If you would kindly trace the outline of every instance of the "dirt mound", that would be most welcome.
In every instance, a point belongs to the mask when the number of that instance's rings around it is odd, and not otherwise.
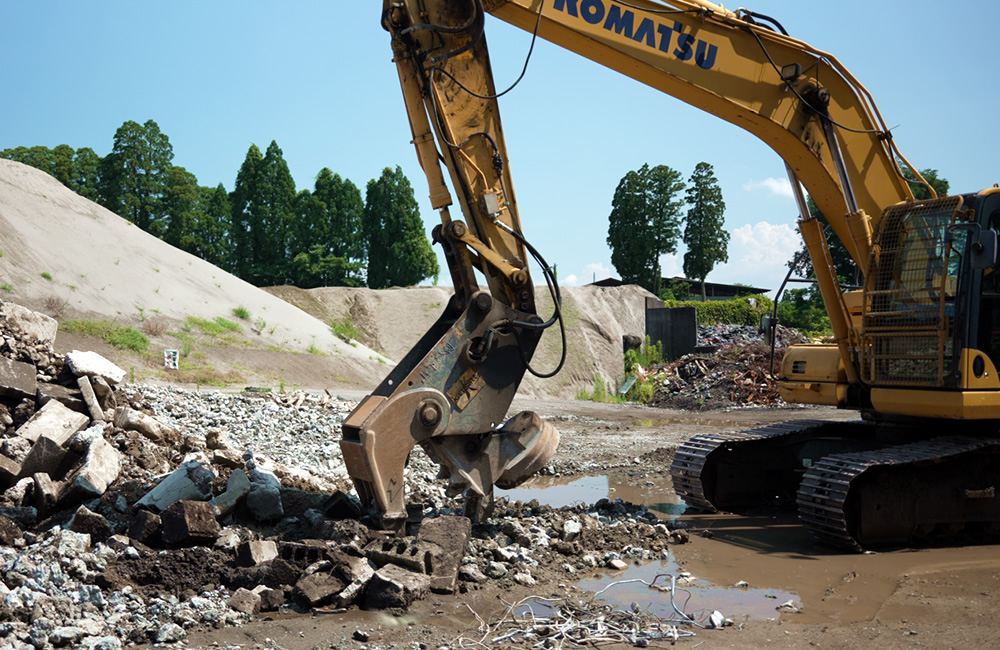
[[[567,350],[563,369],[556,377],[542,380],[527,373],[518,394],[527,397],[573,398],[580,388],[592,388],[595,376],[602,375],[607,384],[614,385],[622,379],[623,336],[627,334],[641,336],[645,330],[645,299],[653,295],[636,285],[608,288],[591,286],[562,288],[562,309],[566,326]],[[358,341],[392,359],[400,360],[438,318],[452,296],[452,289],[444,287],[421,287],[378,290],[332,287],[307,290],[284,286],[265,289],[273,294],[326,322],[348,320],[356,328]],[[557,327],[552,327],[544,334],[532,360],[532,367],[543,374],[556,368],[562,354],[562,343]],[[553,313],[552,301],[546,289],[536,288],[537,311],[546,318]]]

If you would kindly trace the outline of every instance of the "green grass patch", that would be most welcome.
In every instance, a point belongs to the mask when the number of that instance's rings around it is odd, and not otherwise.
[[[591,401],[605,403],[613,403],[620,404],[628,401],[613,392],[609,392],[603,376],[597,374],[594,379],[592,393],[582,388],[578,391],[576,397],[578,400]]]
[[[359,337],[359,333],[356,327],[351,321],[349,317],[346,317],[340,321],[331,321],[330,326],[332,333],[344,341],[349,343],[352,339],[356,339]]]
[[[214,321],[191,316],[186,317],[183,329],[187,332],[197,329],[204,334],[211,336],[219,336],[228,332],[242,332],[241,325],[222,317],[217,317]]]
[[[51,281],[54,277],[48,272],[41,272],[40,274],[42,278],[46,279]]]
[[[11,284],[4,282],[5,283],[0,283],[0,291],[6,292],[8,293],[12,293],[14,292],[14,288]]]
[[[66,331],[100,338],[115,347],[142,353],[148,350],[150,343],[149,339],[141,332],[135,328],[123,326],[111,321],[103,320],[65,320],[60,323],[60,329]]]
[[[324,352],[320,348],[314,344],[310,344],[307,349],[307,351],[309,354],[321,356],[325,356]]]
[[[250,311],[246,308],[242,306],[239,306],[232,309],[233,316],[241,320],[250,320]]]

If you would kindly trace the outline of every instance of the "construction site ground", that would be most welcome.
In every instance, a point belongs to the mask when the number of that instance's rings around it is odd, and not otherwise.
[[[433,595],[415,603],[404,614],[356,610],[340,614],[268,614],[244,627],[193,633],[186,642],[192,645],[304,648],[349,647],[388,648],[529,647],[526,643],[493,645],[481,624],[498,621],[509,604],[530,596],[590,601],[594,592],[618,580],[652,579],[657,573],[685,571],[697,578],[686,612],[719,610],[735,624],[721,629],[695,629],[696,637],[678,640],[675,647],[722,648],[835,648],[996,647],[997,635],[993,617],[1000,600],[1000,549],[996,546],[889,550],[875,554],[845,554],[815,542],[792,515],[762,511],[751,516],[684,512],[680,514],[668,475],[673,448],[697,433],[753,427],[794,418],[849,418],[848,414],[825,408],[754,408],[696,413],[634,406],[558,400],[516,400],[514,409],[534,409],[560,428],[562,440],[556,464],[560,477],[542,477],[526,487],[528,496],[545,502],[556,486],[570,484],[583,499],[599,498],[606,477],[606,496],[649,505],[663,517],[687,524],[691,541],[671,546],[672,560],[618,572],[602,570],[591,576],[549,574],[535,586],[480,590],[452,596]],[[604,595],[613,604],[655,609],[665,594],[634,582],[611,587]],[[802,611],[784,614],[775,609],[790,598]],[[652,647],[672,647],[663,640]],[[624,537],[622,547],[635,542]]]

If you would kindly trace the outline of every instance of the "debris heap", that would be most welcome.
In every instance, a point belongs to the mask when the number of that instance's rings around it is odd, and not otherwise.
[[[465,592],[488,586],[504,588],[603,567],[622,568],[625,560],[661,558],[668,544],[686,542],[686,533],[659,522],[646,508],[605,499],[593,505],[554,509],[541,505],[498,502],[495,518],[474,527],[457,513],[463,504],[448,498],[429,457],[415,449],[407,470],[408,501],[422,506],[399,538],[375,529],[353,495],[339,451],[340,424],[355,405],[328,395],[202,392],[122,383],[124,371],[89,351],[57,355],[52,347],[58,325],[53,320],[3,301],[0,305],[0,617],[0,646],[116,648],[126,644],[181,643],[193,627],[239,625],[264,611],[333,611],[354,606],[398,610],[431,593]]]
[[[794,329],[778,326],[773,358],[771,346],[764,342],[756,327],[736,325],[699,326],[699,347],[706,351],[687,355],[647,372],[646,380],[655,382],[656,387],[651,405],[656,407],[695,410],[783,405],[774,376],[780,368],[785,349],[791,344],[808,342],[808,339]]]

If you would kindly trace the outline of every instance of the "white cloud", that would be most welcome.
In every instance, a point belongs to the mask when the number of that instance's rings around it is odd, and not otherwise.
[[[709,276],[708,281],[731,284],[740,283],[775,290],[779,287],[787,272],[787,263],[800,248],[801,239],[797,231],[788,224],[774,224],[762,221],[755,224],[744,225],[732,231],[729,246],[729,262],[716,267]]]
[[[762,190],[766,191],[772,196],[776,196],[784,198],[793,198],[792,186],[787,178],[778,178],[770,177],[759,181],[751,181],[744,184],[743,189],[748,192],[754,192]]]
[[[559,283],[565,286],[578,286],[579,284],[578,277],[574,274],[570,274],[564,278],[558,278]]]

